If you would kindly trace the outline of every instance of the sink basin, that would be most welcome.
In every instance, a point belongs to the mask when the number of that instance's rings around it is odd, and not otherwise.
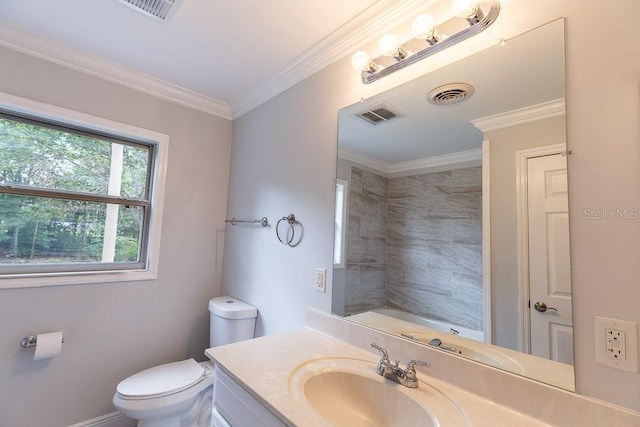
[[[314,410],[333,425],[338,426],[383,426],[394,425],[410,427],[415,426],[431,427],[436,425],[432,416],[423,406],[403,393],[394,392],[390,386],[368,377],[347,372],[335,371],[329,371],[313,376],[304,383],[304,395]]]
[[[289,379],[289,391],[296,401],[312,410],[328,425],[339,427],[373,427],[394,426],[411,427],[466,426],[470,425],[465,415],[456,404],[434,387],[421,380],[418,389],[410,389],[376,374],[376,362],[346,358],[319,358],[301,365],[292,372]]]

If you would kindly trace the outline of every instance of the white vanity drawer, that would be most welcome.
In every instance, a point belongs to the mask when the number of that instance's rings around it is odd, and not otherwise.
[[[213,395],[213,407],[212,426],[217,427],[285,427],[286,425],[268,410],[231,378],[216,366],[215,381]]]

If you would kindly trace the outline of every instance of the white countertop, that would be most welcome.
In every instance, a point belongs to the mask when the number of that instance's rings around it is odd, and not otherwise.
[[[371,371],[374,375],[379,356],[376,350],[367,351],[337,339],[308,328],[218,347],[207,349],[205,354],[270,411],[288,425],[306,427],[330,425],[308,405],[300,400],[300,392],[295,390],[292,385],[292,374],[311,361],[327,358],[351,358],[371,362]],[[531,427],[548,425],[526,415],[429,376],[429,369],[438,369],[438,365],[427,368],[417,367],[418,377],[425,389],[435,388],[461,409],[469,420],[459,425],[488,426],[508,426]],[[402,392],[410,393],[418,390],[403,388]],[[443,420],[443,427],[448,427],[446,420]]]

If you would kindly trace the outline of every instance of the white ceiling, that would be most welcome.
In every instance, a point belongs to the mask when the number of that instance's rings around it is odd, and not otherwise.
[[[115,0],[0,0],[0,39],[11,39],[12,46],[37,45],[34,50],[64,52],[68,63],[97,60],[105,60],[128,71],[134,71],[174,86],[173,90],[189,92],[234,111],[230,116],[236,116],[250,109],[245,98],[249,96],[257,97],[261,86],[279,76],[300,58],[337,34],[343,36],[377,14],[383,14],[405,2],[386,0],[185,0],[167,25],[137,12]],[[124,72],[120,69],[115,74]]]

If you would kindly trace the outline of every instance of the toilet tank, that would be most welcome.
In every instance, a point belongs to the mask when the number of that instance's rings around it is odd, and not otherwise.
[[[244,302],[232,297],[227,296],[215,297],[209,301],[210,321],[210,346],[214,347],[239,341],[250,339],[254,337],[257,312],[256,308]]]

